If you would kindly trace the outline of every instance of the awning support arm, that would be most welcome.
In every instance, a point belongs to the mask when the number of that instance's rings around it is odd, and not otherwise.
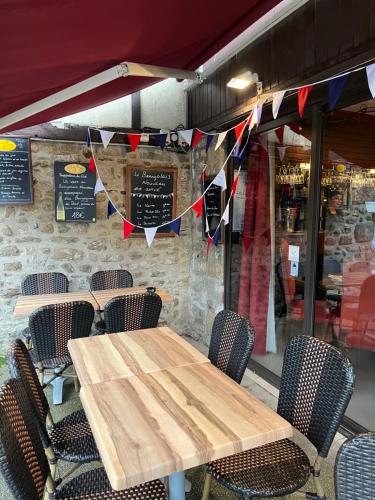
[[[200,76],[195,72],[163,67],[127,62],[123,62],[111,68],[49,96],[10,114],[4,117],[0,118],[0,130],[6,128],[27,118],[96,88],[119,78],[131,76],[159,78],[170,78],[196,80],[200,81]]]

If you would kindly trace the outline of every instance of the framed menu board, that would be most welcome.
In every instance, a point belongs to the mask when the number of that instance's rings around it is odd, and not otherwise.
[[[177,168],[159,168],[153,167],[147,168],[128,166],[126,169],[126,199],[127,217],[133,224],[144,227],[155,227],[172,220],[176,217],[177,179]],[[156,236],[174,236],[168,225],[158,229]],[[136,227],[130,236],[143,236],[145,231]]]
[[[224,203],[224,193],[222,190],[221,186],[215,185],[213,183],[204,196],[203,211],[202,223],[203,237],[207,239],[208,233],[212,238],[215,233],[217,227],[221,219]],[[214,177],[210,177],[205,179],[204,184],[204,190],[206,190],[211,183]],[[206,217],[207,220],[209,231],[206,231]],[[222,231],[220,242],[223,243],[223,233]]]
[[[88,169],[88,163],[79,163],[55,161],[54,166],[55,200],[55,220],[58,222],[96,222],[96,198],[94,193],[96,181],[96,174]]]
[[[13,205],[32,204],[33,200],[32,177],[30,155],[29,139],[9,136],[0,136],[0,204],[5,205]]]

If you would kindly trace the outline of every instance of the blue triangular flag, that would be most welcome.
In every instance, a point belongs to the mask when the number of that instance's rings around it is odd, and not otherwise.
[[[116,210],[112,203],[110,202],[112,201],[108,201],[107,214],[107,218],[108,218],[116,212]]]
[[[215,246],[217,246],[221,238],[221,231],[220,227],[218,227],[213,237],[213,242]]]
[[[90,147],[91,141],[90,133],[90,129],[88,127],[87,131],[86,142],[87,147]]]
[[[206,143],[206,153],[207,153],[212,141],[214,137],[215,136],[211,134],[207,134]]]
[[[154,136],[155,138],[155,140],[160,147],[162,151],[163,150],[164,150],[166,142],[167,136],[167,134],[158,134]]]
[[[240,142],[241,141],[237,142],[231,154],[232,157],[234,158],[238,158],[240,155]]]
[[[333,110],[340,96],[347,81],[348,77],[348,75],[344,75],[336,78],[332,80],[330,80],[329,85],[329,111]]]
[[[177,235],[179,235],[180,234],[181,218],[179,218],[169,223],[169,225],[170,229]]]

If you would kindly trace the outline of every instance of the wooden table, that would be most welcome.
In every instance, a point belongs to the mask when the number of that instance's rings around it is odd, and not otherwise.
[[[28,316],[37,308],[45,305],[70,302],[73,301],[86,301],[92,304],[95,310],[99,310],[99,306],[91,292],[87,291],[77,291],[75,292],[63,293],[20,296],[18,298],[14,310],[14,316],[18,317],[21,316]]]
[[[214,366],[194,348],[166,327],[123,333],[69,341],[68,345],[82,388],[80,393],[82,402],[92,429],[103,463],[113,488],[118,490],[126,488],[157,478],[169,476],[169,492],[171,500],[184,499],[184,470],[212,460],[291,436],[292,429],[289,423]]]
[[[69,340],[68,348],[82,386],[142,374],[175,367],[198,363],[205,363],[209,362],[207,358],[180,336],[172,331],[168,326],[129,332],[108,334]]]
[[[123,296],[141,293],[146,293],[146,287],[132,287],[130,288],[125,288],[111,289],[96,291],[91,291],[101,310],[105,309],[104,308],[106,303],[111,299],[118,296]],[[156,292],[161,298],[163,303],[170,303],[174,302],[175,298],[167,292],[164,291],[156,287]]]
[[[85,386],[81,390],[81,400],[92,429],[101,458],[112,487],[116,490],[128,488],[141,483],[169,475],[173,478],[174,474],[189,468],[203,464],[213,460],[292,436],[292,429],[289,423],[210,363],[199,363]],[[179,492],[174,498],[184,498],[184,484],[179,476],[180,485]]]

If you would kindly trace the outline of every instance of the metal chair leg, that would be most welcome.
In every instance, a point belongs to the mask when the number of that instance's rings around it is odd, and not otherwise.
[[[207,473],[206,474],[204,488],[201,500],[208,500],[211,486],[212,478],[211,474]]]

